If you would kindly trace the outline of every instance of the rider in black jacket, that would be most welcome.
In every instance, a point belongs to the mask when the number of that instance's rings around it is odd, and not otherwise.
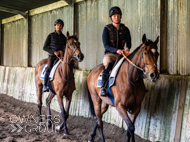
[[[56,59],[56,55],[57,56],[63,57],[65,49],[67,39],[64,34],[63,35],[61,31],[63,28],[64,24],[62,20],[61,19],[57,19],[59,20],[56,20],[54,24],[55,28],[55,32],[49,34],[47,38],[43,47],[43,51],[44,50],[48,52],[48,62],[47,60],[48,67],[45,73],[44,79],[43,92],[47,92],[49,90],[47,86],[48,86],[48,80],[50,72],[53,66],[54,60]]]
[[[109,12],[109,16],[111,19],[112,23],[105,26],[102,36],[103,43],[105,50],[105,54],[103,59],[103,63],[104,67],[102,74],[102,84],[100,96],[106,96],[107,94],[106,88],[106,83],[109,76],[109,73],[113,66],[113,65],[120,54],[123,52],[126,54],[129,54],[129,51],[131,47],[131,38],[129,29],[123,24],[121,22],[122,13],[120,8],[115,6],[116,7],[112,7]],[[124,49],[124,45],[126,44],[126,49]]]

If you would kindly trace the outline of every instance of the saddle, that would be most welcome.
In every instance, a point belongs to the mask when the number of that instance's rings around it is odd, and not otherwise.
[[[116,62],[115,62],[110,74],[108,81],[108,83],[109,87],[113,86],[115,82],[115,79],[119,70],[121,65],[123,62],[125,58],[120,55],[117,59]],[[97,85],[98,88],[101,88],[102,84],[102,72],[101,72],[98,78]]]
[[[58,65],[59,65],[61,61],[58,59],[57,58],[54,62],[54,64],[51,70],[49,77],[49,81],[52,81],[56,70]],[[40,78],[42,80],[44,80],[45,71],[47,70],[47,64],[45,64],[42,69],[41,71]]]

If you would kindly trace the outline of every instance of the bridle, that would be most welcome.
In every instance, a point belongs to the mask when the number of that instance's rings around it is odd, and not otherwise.
[[[64,62],[61,58],[57,56],[57,57],[61,62],[62,63],[67,64],[68,65],[70,70],[69,73],[69,75],[72,71],[71,66],[69,65],[72,60],[76,61],[76,57],[75,59],[76,55],[75,52],[77,52],[75,51],[81,47],[77,46],[76,46],[74,50],[71,49],[71,46],[73,46],[73,44],[68,42],[68,40],[72,39],[70,38],[75,38],[76,41],[78,41],[77,37],[73,36],[72,36],[68,38],[66,43],[68,43],[66,45],[68,49],[70,49],[72,54],[71,55],[71,60],[70,58],[69,62]],[[68,79],[65,78],[63,74],[61,66],[60,67],[60,71],[62,76],[65,81],[69,83],[73,81],[71,80],[70,79],[68,75]]]
[[[128,58],[127,57],[124,53],[123,51],[122,54],[127,61],[132,65],[139,70],[143,72],[143,78],[147,77],[147,74],[154,68],[152,67],[157,67],[156,63],[155,62],[153,63],[144,63],[143,53],[144,49],[145,46],[146,48],[146,45],[145,45],[141,47],[141,57],[143,64],[143,68],[140,67],[135,64]],[[138,86],[140,82],[137,84],[133,82],[132,81],[129,77],[128,72],[127,70],[127,77],[130,82],[133,86]],[[152,65],[152,66],[149,70],[145,71],[146,65]],[[136,80],[137,82],[139,80],[139,76]]]
[[[157,66],[155,62],[153,63],[144,63],[143,53],[144,49],[145,46],[146,48],[146,45],[145,45],[141,47],[141,57],[143,65],[143,68],[140,67],[135,64],[128,58],[127,57],[122,51],[122,54],[127,61],[136,68],[143,72],[143,74],[147,75],[154,67],[158,67]],[[147,65],[151,65],[153,66],[149,69],[145,66]],[[145,69],[148,69],[146,72]]]
[[[73,46],[73,43],[69,43],[68,41],[72,38],[74,38],[77,42],[78,40],[78,38],[74,36],[70,36],[67,40],[66,45],[68,48],[69,49],[70,49],[72,54],[71,55],[71,60],[70,58],[69,62],[64,62],[61,58],[57,56],[57,57],[61,62],[65,64],[69,64],[72,60],[76,61],[76,57],[75,59],[76,55],[75,52],[77,52],[75,51],[81,47],[77,46],[76,46],[74,50],[71,49],[71,46]]]

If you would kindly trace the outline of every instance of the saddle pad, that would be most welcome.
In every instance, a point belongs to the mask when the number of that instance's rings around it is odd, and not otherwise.
[[[113,86],[115,82],[115,79],[119,70],[119,69],[125,58],[123,57],[122,57],[115,66],[112,70],[110,75],[108,83],[110,88],[112,86]],[[99,89],[102,85],[102,72],[101,72],[98,78],[97,85],[97,86]]]
[[[51,70],[49,77],[49,80],[52,81],[57,67],[60,63],[62,61],[59,60],[53,67]],[[42,69],[41,71],[40,78],[42,80],[44,80],[45,71],[47,67],[47,64],[45,64]]]
[[[109,95],[108,96],[115,107],[115,105],[114,98],[112,92],[111,93],[111,88],[114,84],[115,83],[115,79],[119,70],[119,69],[125,58],[123,58],[125,57],[121,58],[112,70],[107,84],[106,88]],[[102,85],[102,72],[101,72],[98,78],[97,84],[97,88],[98,86],[100,88]]]

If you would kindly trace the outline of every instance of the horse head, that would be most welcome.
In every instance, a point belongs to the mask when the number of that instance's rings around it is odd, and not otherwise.
[[[158,56],[159,56],[157,44],[159,40],[159,35],[154,42],[150,40],[147,40],[145,33],[142,38],[142,42],[143,42],[141,46],[142,50],[141,58],[143,59],[143,62],[142,62],[144,70],[145,70],[145,74],[147,74],[150,80],[154,82],[159,78],[159,73],[157,68],[157,64]]]
[[[72,37],[71,35],[70,37],[69,32],[67,32],[67,48],[70,49],[69,52],[71,54],[72,58],[79,61],[80,62],[83,60],[84,56],[80,49],[80,42],[78,40],[76,32]]]

